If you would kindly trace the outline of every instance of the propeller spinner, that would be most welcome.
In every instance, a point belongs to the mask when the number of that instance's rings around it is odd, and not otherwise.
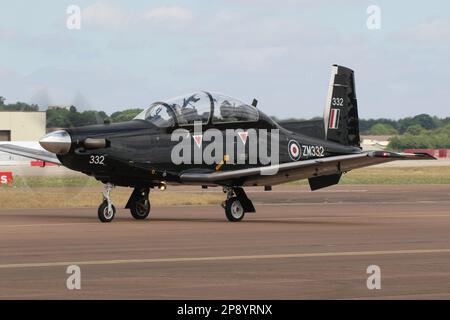
[[[59,155],[63,155],[67,154],[70,150],[72,143],[71,137],[67,131],[63,130],[57,130],[46,135],[39,141],[40,145],[46,150]]]

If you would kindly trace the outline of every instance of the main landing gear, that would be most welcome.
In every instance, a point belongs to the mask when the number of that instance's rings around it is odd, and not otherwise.
[[[151,207],[149,196],[150,188],[135,188],[129,199],[125,208],[130,209],[131,214],[135,219],[140,220],[146,219],[149,216]],[[116,209],[111,200],[111,192],[114,187],[114,185],[108,182],[105,186],[103,193],[103,201],[98,209],[98,217],[101,222],[111,222],[114,218],[116,211]]]
[[[222,207],[225,209],[225,213],[228,220],[232,222],[236,222],[241,221],[244,217],[246,212],[255,212],[255,209],[251,200],[247,196],[243,188],[239,187],[224,187],[224,191],[227,195],[227,199],[222,203]]]
[[[142,220],[147,218],[150,214],[151,206],[149,198],[149,194],[150,190],[149,188],[135,188],[125,208],[130,209],[131,215],[137,220]]]

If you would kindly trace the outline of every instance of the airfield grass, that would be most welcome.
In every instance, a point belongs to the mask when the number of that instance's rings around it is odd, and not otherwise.
[[[98,207],[101,201],[103,189],[101,185],[97,187],[44,187],[32,188],[28,187],[20,188],[0,188],[0,208],[70,208],[93,207]],[[220,204],[224,200],[224,196],[222,192],[205,192],[164,191],[154,190],[151,194],[151,202],[153,206],[190,205]],[[112,196],[113,201],[117,208],[124,208],[132,191],[132,188],[121,188],[119,187],[114,189]]]
[[[13,184],[0,186],[0,208],[56,208],[79,207],[97,207],[101,199],[102,184],[94,179],[86,176],[77,175],[75,176],[49,176],[15,177]],[[372,167],[355,170],[344,175],[340,184],[351,185],[422,184],[450,184],[450,166],[441,166],[433,167]],[[193,205],[220,204],[224,198],[221,188],[217,188],[195,191],[191,188],[187,190],[169,186],[169,190],[164,192],[155,189],[151,194],[152,205],[160,206],[173,205]],[[132,188],[116,188],[113,193],[113,200],[117,207],[123,207],[126,203],[131,192]],[[307,179],[290,183],[297,185],[307,185]]]

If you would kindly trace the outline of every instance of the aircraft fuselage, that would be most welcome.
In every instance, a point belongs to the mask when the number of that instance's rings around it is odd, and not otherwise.
[[[199,153],[203,156],[209,145],[217,142],[204,139],[200,142],[194,138],[199,135],[195,130],[194,125],[168,128],[160,128],[143,120],[135,120],[121,123],[90,126],[69,129],[65,130],[70,134],[72,141],[70,152],[64,155],[57,155],[63,165],[73,170],[82,172],[95,178],[105,183],[109,182],[120,186],[141,187],[158,186],[161,182],[168,183],[179,183],[179,172],[186,170],[208,172],[244,169],[264,165],[270,165],[360,152],[359,148],[345,146],[332,142],[295,133],[282,128],[261,113],[257,123],[247,122],[231,124],[202,125],[200,134],[202,138],[208,130],[214,129],[222,134],[224,148],[230,132],[234,133],[234,146],[223,150],[223,162],[208,163],[195,161],[194,155]],[[184,163],[174,163],[172,157],[172,151],[180,142],[174,141],[173,135],[178,128],[186,131],[186,135],[190,142],[191,161]],[[258,152],[257,159],[250,159],[250,153],[256,142],[260,149],[261,140],[265,140],[267,149],[263,150],[270,157],[273,147],[278,147],[277,160],[267,163],[267,157],[263,160]],[[82,142],[88,139],[104,139],[108,142],[106,148],[90,149],[84,147]],[[278,146],[272,144],[271,136],[277,133]],[[245,135],[249,132],[256,133],[256,140],[253,134]],[[264,132],[268,135],[263,137],[260,132]],[[233,159],[229,159],[230,153],[234,155]]]

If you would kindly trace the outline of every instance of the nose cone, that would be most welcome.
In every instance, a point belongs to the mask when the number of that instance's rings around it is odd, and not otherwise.
[[[39,142],[42,147],[49,152],[61,155],[67,154],[70,150],[72,141],[70,136],[67,131],[63,130],[60,130],[49,133],[42,138]]]

